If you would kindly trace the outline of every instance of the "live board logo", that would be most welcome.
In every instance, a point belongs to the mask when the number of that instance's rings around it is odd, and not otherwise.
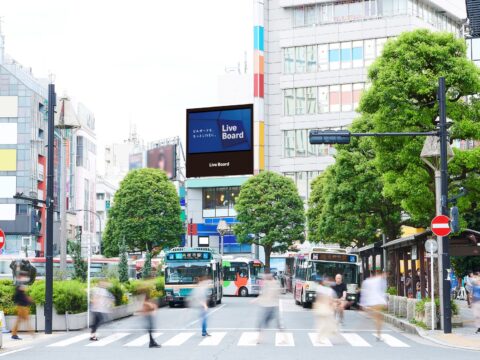
[[[225,147],[229,147],[243,143],[247,141],[244,127],[242,121],[228,120],[218,120],[218,125],[220,130],[222,146]]]

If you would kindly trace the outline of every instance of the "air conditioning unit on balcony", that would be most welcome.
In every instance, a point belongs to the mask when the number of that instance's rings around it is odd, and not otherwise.
[[[39,163],[38,165],[38,169],[37,180],[43,182],[44,180],[44,167],[43,165]]]

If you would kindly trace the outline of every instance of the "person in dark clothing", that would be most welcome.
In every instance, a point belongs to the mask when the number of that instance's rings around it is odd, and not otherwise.
[[[25,285],[21,284],[16,286],[14,297],[14,301],[16,305],[17,314],[17,318],[14,326],[12,330],[12,339],[17,340],[22,340],[18,335],[18,330],[21,323],[24,322],[27,324],[28,330],[29,332],[33,332],[33,330],[30,326],[29,322],[30,308],[32,301],[30,297],[26,294],[25,289]]]
[[[347,288],[345,283],[343,283],[343,277],[340,273],[335,276],[335,284],[331,287],[334,291],[336,296],[335,303],[335,312],[337,319],[340,323],[343,323],[344,317],[344,310],[347,303],[346,299],[347,293]]]
[[[149,295],[149,291],[146,291],[146,294],[144,302],[142,311],[144,315],[147,327],[147,330],[149,334],[149,348],[159,348],[162,346],[156,342],[153,336],[154,324],[155,313],[157,308],[157,304],[151,299]]]

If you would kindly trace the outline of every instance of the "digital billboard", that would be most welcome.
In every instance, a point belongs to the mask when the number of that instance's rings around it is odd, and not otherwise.
[[[163,170],[166,172],[168,178],[171,179],[175,178],[176,174],[176,145],[164,145],[151,149],[147,151],[147,168],[155,168]]]
[[[187,177],[198,177],[240,175],[253,174],[253,105],[244,105],[195,109],[187,109],[187,147],[186,172]]]
[[[129,157],[129,170],[138,169],[142,168],[143,166],[143,160],[144,154],[142,153],[137,153],[133,154],[130,154]]]

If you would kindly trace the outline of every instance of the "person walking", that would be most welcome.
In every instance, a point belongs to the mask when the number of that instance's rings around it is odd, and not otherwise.
[[[99,327],[106,319],[106,314],[109,313],[114,303],[114,298],[112,294],[108,291],[108,282],[102,281],[92,289],[91,305],[91,309],[93,318],[93,322],[91,328],[91,332],[90,341],[98,341],[97,332]]]
[[[279,311],[279,303],[280,289],[278,283],[270,273],[266,273],[264,277],[260,294],[257,298],[251,301],[251,303],[256,303],[262,308],[258,325],[259,335],[256,343],[261,343],[263,339],[263,332],[262,330],[266,328],[272,320],[276,319],[278,328],[283,331],[283,327]]]
[[[472,290],[471,295],[472,293],[472,306],[473,314],[475,322],[475,326],[477,327],[475,334],[480,334],[480,274],[478,271],[473,278],[472,276]]]
[[[150,298],[149,293],[149,289],[146,289],[145,294],[145,298],[143,304],[142,311],[144,316],[147,329],[149,336],[149,348],[159,348],[162,346],[156,342],[153,336],[154,325],[154,321],[157,308],[157,304]]]
[[[360,305],[368,312],[371,314],[375,322],[377,334],[377,341],[382,341],[381,332],[383,325],[383,315],[381,312],[382,308],[386,305],[386,290],[387,286],[385,277],[382,273],[377,273],[368,278],[363,281],[361,291]]]
[[[343,324],[344,320],[344,310],[347,304],[347,286],[343,281],[343,277],[340,273],[335,276],[335,284],[331,287],[335,294],[334,302],[335,308],[335,314],[338,322]]]
[[[470,270],[467,272],[467,276],[465,278],[465,288],[466,292],[467,302],[469,309],[471,306],[472,299],[473,283],[473,271]]]
[[[30,311],[30,307],[33,303],[30,297],[26,293],[26,286],[20,283],[15,287],[14,302],[16,304],[17,316],[16,321],[12,330],[12,334],[11,338],[15,340],[22,340],[18,335],[18,329],[22,323],[26,323],[29,332],[33,332],[33,330],[30,326],[29,319]]]
[[[208,294],[208,290],[211,286],[211,282],[207,278],[206,276],[202,276],[198,282],[198,286],[192,292],[190,302],[192,306],[198,308],[200,312],[200,316],[202,324],[202,337],[212,336],[208,333],[207,328],[208,306],[209,297]]]
[[[335,291],[329,286],[328,287],[324,278],[318,277],[318,284],[316,288],[316,298],[313,306],[315,315],[318,340],[320,343],[324,343],[328,342],[328,338],[336,334],[338,331],[337,323],[335,319],[336,298],[337,298]]]

